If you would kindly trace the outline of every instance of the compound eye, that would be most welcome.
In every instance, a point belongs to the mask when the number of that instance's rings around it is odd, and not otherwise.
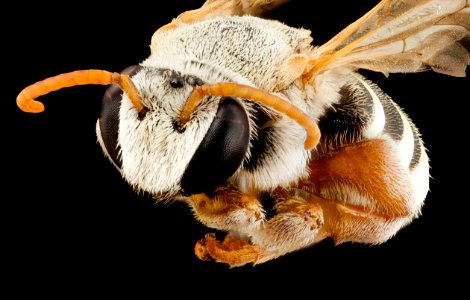
[[[111,85],[105,92],[102,101],[101,110],[96,129],[99,142],[105,154],[118,169],[120,169],[122,164],[119,156],[120,150],[118,142],[119,118],[119,114],[123,92],[117,85]],[[126,74],[132,77],[134,75],[142,68],[137,65],[126,68],[120,73]]]
[[[244,108],[237,100],[227,97],[223,97],[220,102],[217,113],[209,129],[192,158],[182,177],[181,186],[185,194],[190,195],[200,193],[212,194],[217,187],[224,183],[233,175],[243,162],[248,148],[250,135],[248,116]]]

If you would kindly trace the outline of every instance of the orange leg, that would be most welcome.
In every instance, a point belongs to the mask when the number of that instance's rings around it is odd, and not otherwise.
[[[224,231],[232,231],[237,232],[241,235],[247,232],[257,229],[264,219],[264,212],[261,203],[254,197],[240,192],[229,186],[218,189],[215,195],[211,198],[204,194],[198,194],[190,196],[188,203],[192,209],[196,218],[208,227]]]
[[[357,143],[340,149],[335,152],[312,161],[310,167],[311,171],[309,180],[301,183],[298,187],[329,201],[323,203],[323,206],[327,205],[332,213],[328,220],[328,226],[332,236],[336,243],[340,243],[348,241],[377,244],[386,241],[418,213],[419,208],[414,205],[412,189],[408,169],[400,163],[393,146],[385,140],[375,139]]]
[[[323,223],[323,217],[321,207],[314,203],[309,203],[302,199],[296,199],[292,198],[277,205],[278,214],[273,217],[256,229],[249,232],[250,240],[239,240],[235,237],[229,234],[226,237],[222,242],[216,240],[214,235],[206,235],[206,237],[198,241],[195,248],[196,255],[203,260],[207,260],[211,258],[219,262],[227,263],[231,267],[241,266],[248,263],[257,264],[278,257],[289,252],[297,250],[312,243]]]
[[[336,243],[348,241],[377,244],[386,241],[416,214],[410,204],[412,195],[407,172],[395,157],[393,149],[385,140],[371,140],[354,144],[340,149],[326,156],[313,159],[310,165],[311,170],[309,178],[288,190],[278,189],[272,195],[275,200],[276,215],[258,226],[244,232],[250,240],[237,240],[235,236],[229,234],[223,242],[217,241],[213,235],[208,235],[196,245],[196,254],[202,259],[212,258],[219,262],[224,262],[233,267],[250,263],[255,264],[267,261],[314,244],[328,237],[333,238]]]
[[[257,260],[259,250],[257,246],[253,245],[247,240],[238,240],[229,235],[221,242],[216,239],[214,234],[207,234],[204,238],[198,241],[195,247],[195,253],[198,258],[205,261],[214,259],[218,262],[222,262],[227,264],[231,267],[240,266]]]

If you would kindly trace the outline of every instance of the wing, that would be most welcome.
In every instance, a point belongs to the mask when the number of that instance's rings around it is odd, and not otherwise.
[[[290,0],[207,0],[200,8],[187,11],[182,13],[172,20],[172,22],[161,27],[154,33],[151,39],[151,45],[158,45],[161,36],[183,24],[190,24],[217,17],[222,16],[231,16],[250,15],[262,17],[264,13],[281,5],[289,1]]]
[[[247,15],[245,14],[256,16],[262,16],[266,12],[274,9],[291,0],[208,0],[202,5],[205,6],[212,5],[219,2],[226,3],[232,7],[231,15]]]
[[[172,20],[172,22],[160,28],[157,32],[172,29],[181,24],[189,24],[209,19],[220,16],[228,16],[232,15],[236,16],[245,15],[261,16],[266,12],[275,8],[276,8],[290,0],[207,0],[200,8],[188,11],[182,13]]]
[[[308,71],[304,76],[304,82],[312,80],[318,75],[328,70],[344,66],[348,66],[352,68],[361,68],[381,72],[385,74],[397,72],[417,72],[431,69],[437,72],[454,76],[464,77],[466,68],[470,63],[470,0],[383,0],[362,17],[347,27],[325,44],[314,49],[309,63],[310,67]]]

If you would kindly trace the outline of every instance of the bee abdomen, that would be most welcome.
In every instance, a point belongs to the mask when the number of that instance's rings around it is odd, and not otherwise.
[[[339,91],[340,97],[338,101],[325,111],[324,115],[320,119],[319,124],[322,134],[322,140],[319,149],[321,153],[329,152],[340,147],[363,140],[378,138],[384,138],[390,140],[394,145],[402,163],[408,166],[409,170],[414,170],[419,164],[421,160],[427,160],[420,134],[418,130],[411,120],[401,108],[375,84],[359,75],[354,75],[354,79],[342,86]]]
[[[376,85],[360,75],[354,75],[352,79],[340,88],[338,101],[327,109],[319,121],[319,126],[322,133],[322,138],[318,148],[319,155],[331,153],[336,150],[363,141],[375,139],[383,139],[388,141],[389,149],[388,154],[391,160],[387,164],[398,167],[402,170],[408,170],[406,178],[402,178],[409,186],[413,195],[408,201],[411,209],[418,214],[429,189],[429,166],[428,157],[418,130],[406,113],[387,95]]]

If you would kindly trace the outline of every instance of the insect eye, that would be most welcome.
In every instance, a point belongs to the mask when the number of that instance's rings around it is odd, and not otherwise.
[[[121,161],[119,157],[120,148],[118,142],[119,118],[119,114],[123,91],[116,85],[111,85],[105,92],[102,101],[101,110],[97,125],[97,131],[98,139],[103,150],[110,160],[119,168],[121,168]],[[141,68],[140,66],[130,66],[122,71],[121,73],[131,76],[135,75]]]
[[[169,82],[171,87],[174,88],[182,88],[184,85],[184,78],[181,76],[177,74],[173,74]]]
[[[225,182],[238,169],[244,158],[248,148],[250,135],[248,117],[244,107],[236,100],[225,96],[220,102],[216,116],[187,167],[181,181],[181,187],[187,195],[202,193],[211,194],[217,187]]]
[[[121,167],[121,160],[118,158],[119,152],[118,142],[119,114],[122,96],[122,91],[117,85],[111,85],[106,91],[103,97],[100,116],[98,121],[97,134],[104,152],[105,152],[110,160],[119,168]]]

